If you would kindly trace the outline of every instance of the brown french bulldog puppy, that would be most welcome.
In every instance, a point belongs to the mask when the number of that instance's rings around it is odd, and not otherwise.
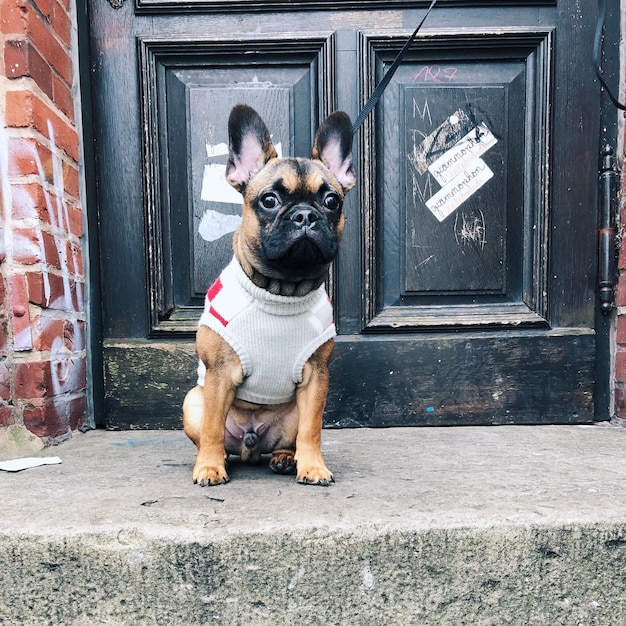
[[[230,154],[226,170],[227,181],[243,195],[243,222],[233,236],[234,258],[208,290],[196,340],[199,357],[198,385],[188,392],[183,405],[184,431],[198,448],[192,479],[201,486],[227,483],[226,459],[229,454],[238,455],[245,461],[258,462],[262,454],[272,454],[270,466],[277,473],[295,473],[299,483],[328,486],[334,479],[321,454],[322,415],[328,390],[328,362],[333,349],[335,332],[331,307],[324,285],[330,263],[335,259],[344,226],[343,195],[356,184],[351,154],[352,128],[348,115],[338,111],[327,118],[319,128],[310,159],[278,157],[265,124],[253,108],[238,104],[231,112],[228,125]]]

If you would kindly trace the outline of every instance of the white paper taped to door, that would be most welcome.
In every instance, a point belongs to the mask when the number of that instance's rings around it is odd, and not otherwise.
[[[493,172],[482,159],[476,158],[461,172],[438,192],[426,201],[426,205],[439,221],[441,222],[489,180],[493,177]]]
[[[497,140],[485,124],[481,123],[469,132],[444,154],[429,165],[428,170],[439,184],[443,187],[449,183],[473,161],[479,157],[496,144]]]

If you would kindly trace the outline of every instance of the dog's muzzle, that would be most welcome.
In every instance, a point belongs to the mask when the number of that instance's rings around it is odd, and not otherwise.
[[[314,209],[310,207],[296,207],[288,216],[288,219],[298,228],[306,230],[315,227],[316,223],[323,217]]]

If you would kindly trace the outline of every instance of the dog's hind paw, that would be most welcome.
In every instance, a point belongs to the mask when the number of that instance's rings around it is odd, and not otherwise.
[[[281,474],[293,474],[296,470],[296,465],[293,452],[281,450],[273,452],[273,456],[270,462],[270,469],[276,473]]]

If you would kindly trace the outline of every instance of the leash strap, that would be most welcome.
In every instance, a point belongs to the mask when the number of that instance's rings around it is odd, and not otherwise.
[[[605,24],[606,14],[606,0],[598,0],[599,14],[596,26],[593,49],[593,57],[594,69],[597,77],[613,105],[620,110],[626,111],[626,105],[622,104],[613,94],[603,77],[600,62],[602,32]]]
[[[364,106],[353,124],[353,133],[357,131],[377,104],[391,79],[407,53],[417,34],[435,5],[437,0],[433,0],[422,19],[399,53],[389,69],[385,74]],[[602,32],[605,24],[606,12],[606,0],[598,0],[599,14],[596,26],[593,48],[593,61],[595,73],[599,81],[613,105],[620,110],[626,111],[626,105],[622,104],[613,94],[603,76],[600,63]]]
[[[357,131],[367,117],[377,104],[381,97],[385,89],[402,61],[406,55],[417,34],[435,5],[437,0],[433,0],[420,22],[399,53],[390,67],[381,80],[360,112],[353,125],[353,132]]]

